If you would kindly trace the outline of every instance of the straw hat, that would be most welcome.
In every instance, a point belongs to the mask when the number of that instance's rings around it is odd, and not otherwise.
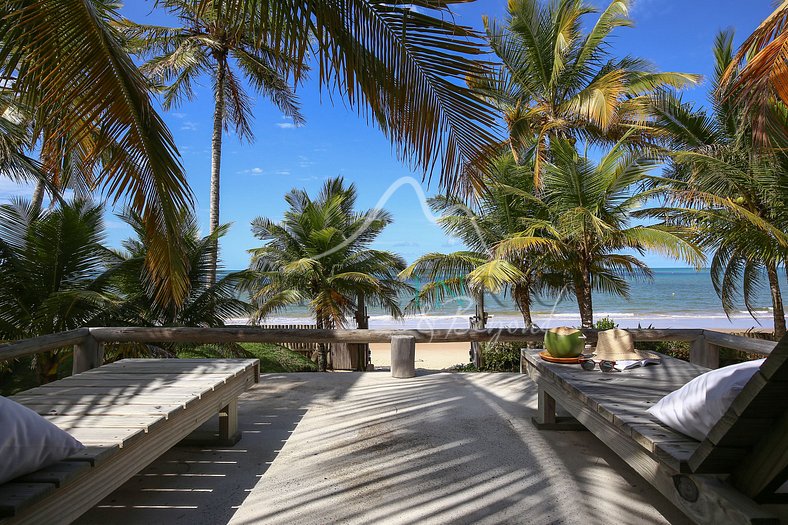
[[[629,360],[639,360],[649,358],[659,358],[659,356],[649,352],[635,350],[633,340],[631,335],[628,331],[621,329],[610,329],[598,333],[598,338],[595,351],[595,359],[600,360],[618,361]]]

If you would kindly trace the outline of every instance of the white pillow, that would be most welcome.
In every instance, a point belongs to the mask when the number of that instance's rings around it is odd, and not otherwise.
[[[679,389],[667,395],[648,410],[650,414],[672,429],[702,441],[711,429],[724,414],[752,376],[757,372],[764,360],[760,359],[720,368],[700,375]]]
[[[0,484],[57,462],[85,448],[83,444],[67,433],[32,410],[0,395]]]

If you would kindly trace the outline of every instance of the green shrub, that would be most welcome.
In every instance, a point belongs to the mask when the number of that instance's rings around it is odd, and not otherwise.
[[[306,357],[298,353],[276,344],[270,343],[242,343],[231,347],[212,345],[204,345],[179,350],[177,356],[181,358],[208,358],[241,357],[256,358],[260,360],[260,373],[312,372],[317,370],[317,365]]]
[[[482,359],[482,368],[478,371],[493,372],[519,372],[520,368],[520,350],[527,345],[522,342],[498,342],[494,343],[481,343]],[[466,367],[463,371],[476,371],[472,364],[470,367]]]
[[[606,330],[618,328],[619,326],[614,320],[609,317],[605,317],[600,319],[595,323],[594,328],[598,330]]]

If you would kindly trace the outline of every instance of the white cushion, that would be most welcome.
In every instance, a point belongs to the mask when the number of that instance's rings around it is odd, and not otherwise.
[[[700,375],[679,389],[669,394],[647,411],[670,428],[699,440],[703,440],[712,428],[726,412],[735,398],[754,374],[758,371],[765,359],[760,359],[720,368]]]
[[[67,433],[32,410],[0,395],[0,484],[57,462],[83,449],[84,445]]]

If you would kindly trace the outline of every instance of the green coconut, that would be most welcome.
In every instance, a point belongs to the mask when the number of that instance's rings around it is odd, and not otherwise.
[[[585,337],[580,330],[568,327],[557,327],[548,330],[545,334],[544,342],[544,346],[550,355],[557,358],[569,358],[576,357],[582,354],[585,343]]]

